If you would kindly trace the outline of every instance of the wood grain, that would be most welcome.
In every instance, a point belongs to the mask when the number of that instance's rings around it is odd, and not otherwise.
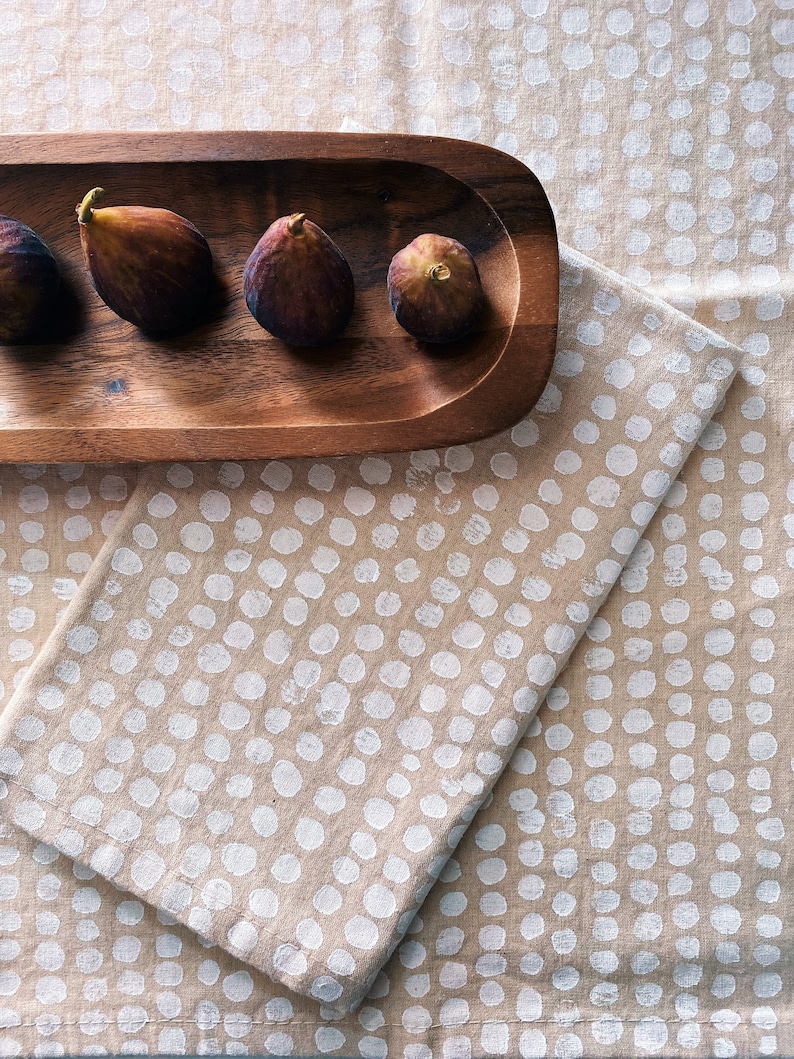
[[[468,442],[509,427],[531,409],[545,385],[554,355],[558,307],[558,249],[552,212],[539,181],[518,160],[481,145],[436,137],[352,134],[234,133],[36,135],[0,138],[0,212],[29,224],[47,243],[60,265],[65,288],[56,327],[35,344],[0,347],[0,461],[73,462],[275,458],[430,448]],[[177,338],[155,340],[114,315],[97,296],[84,269],[74,208],[88,189],[101,183],[107,192],[103,204],[164,206],[190,219],[205,234],[213,253],[216,283],[205,313],[194,330]],[[277,216],[302,211],[328,231],[350,263],[356,286],[356,307],[349,328],[333,346],[311,351],[289,348],[259,327],[248,311],[242,293],[243,266],[260,235]],[[417,235],[428,231],[455,237],[472,251],[480,269],[488,305],[475,332],[459,343],[437,348],[414,340],[399,328],[389,307],[384,280],[392,255]]]

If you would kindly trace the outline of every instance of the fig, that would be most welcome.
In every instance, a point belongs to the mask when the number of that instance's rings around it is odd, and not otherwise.
[[[13,343],[29,338],[47,324],[54,311],[60,284],[60,273],[55,259],[42,239],[27,225],[12,218],[0,216],[0,342]]]
[[[343,254],[324,230],[300,212],[278,219],[265,231],[247,260],[244,271],[244,296],[250,312],[262,327],[277,338],[293,346],[317,346],[330,343],[340,336],[349,321],[354,307],[354,282],[350,268]]]
[[[97,293],[117,315],[147,332],[169,334],[186,330],[205,306],[212,276],[212,255],[205,238],[191,222],[167,209],[136,205],[94,208],[104,194],[104,188],[93,188],[76,208],[85,263]]]
[[[453,238],[428,233],[419,236],[392,257],[387,276],[387,286],[391,307],[400,326],[415,338],[431,343],[447,343],[459,340],[471,331],[483,306],[484,296],[480,276],[475,260],[465,246]]]

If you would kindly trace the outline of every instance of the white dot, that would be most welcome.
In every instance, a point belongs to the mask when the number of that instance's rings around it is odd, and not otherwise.
[[[637,455],[634,449],[629,446],[623,445],[615,445],[608,452],[606,458],[606,464],[608,469],[611,473],[620,476],[630,475],[636,469],[638,461]]]
[[[355,948],[366,950],[373,949],[377,943],[379,936],[377,925],[371,920],[363,916],[356,915],[345,924],[344,933],[349,944]]]
[[[99,640],[99,634],[90,626],[79,625],[72,628],[67,632],[66,641],[68,647],[78,653],[84,655],[89,653],[94,650]]]
[[[281,854],[274,862],[271,868],[272,875],[280,882],[287,884],[294,882],[301,876],[301,867],[300,862],[294,854]]]
[[[597,476],[587,485],[587,495],[590,500],[595,506],[608,507],[614,507],[620,494],[620,487],[616,481],[612,478],[604,476]]]
[[[199,501],[199,507],[203,516],[207,521],[216,522],[224,521],[229,515],[231,511],[231,503],[228,497],[223,493],[217,490],[209,490],[202,495]]]
[[[101,108],[111,99],[113,92],[112,84],[107,78],[99,76],[89,76],[82,79],[79,86],[79,94],[81,101],[84,105],[93,109]]]
[[[211,547],[214,542],[214,535],[210,527],[203,523],[193,522],[184,526],[180,533],[180,539],[183,546],[194,552],[200,553],[205,552]]]
[[[229,843],[224,848],[221,854],[221,861],[228,872],[236,876],[242,876],[250,873],[256,865],[257,856],[255,848],[243,843]]]
[[[636,49],[627,43],[620,42],[607,51],[605,58],[605,64],[611,76],[620,79],[624,79],[632,75],[637,69],[639,65],[639,59]]]
[[[426,825],[413,825],[406,830],[403,837],[403,842],[408,850],[415,853],[420,852],[432,844],[432,833]]]

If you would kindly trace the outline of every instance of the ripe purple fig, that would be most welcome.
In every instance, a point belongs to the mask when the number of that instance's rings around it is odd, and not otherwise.
[[[400,326],[415,338],[432,343],[449,343],[460,339],[471,331],[484,304],[484,295],[477,265],[469,251],[457,240],[435,234],[422,234],[393,256],[387,275],[387,286],[391,307]]]
[[[262,327],[277,338],[293,346],[318,346],[330,343],[339,337],[351,318],[354,306],[354,282],[350,268],[343,254],[323,229],[299,212],[278,219],[265,231],[249,257],[244,270],[244,295],[250,312]]]
[[[191,222],[167,209],[135,205],[93,208],[105,191],[94,187],[77,208],[81,240],[86,265],[97,293],[117,315],[147,332],[171,334],[186,330],[205,306],[212,276],[212,255],[205,238]]]
[[[28,339],[46,325],[55,310],[60,283],[59,269],[53,256],[43,240],[28,226],[17,220],[2,215],[0,219],[0,343],[14,343]]]

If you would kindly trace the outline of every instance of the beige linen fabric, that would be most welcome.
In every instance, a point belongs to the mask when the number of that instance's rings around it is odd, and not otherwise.
[[[791,859],[787,828],[792,789],[785,690],[790,679],[791,517],[791,424],[789,144],[792,22],[786,1],[575,3],[354,3],[147,3],[45,1],[4,7],[0,24],[0,127],[4,132],[100,128],[372,128],[469,136],[519,155],[537,171],[554,202],[562,239],[724,334],[746,353],[741,372],[619,579],[410,928],[357,1012],[342,1018],[261,974],[13,824],[4,831],[0,955],[2,1051],[27,1055],[116,1051],[432,1056],[509,1055],[784,1055],[792,1051]],[[106,511],[123,508],[124,496],[101,496],[101,478],[118,474],[133,492],[135,468],[0,468],[2,573],[0,671],[6,703],[96,552]],[[544,502],[488,467],[483,481],[501,496],[488,518],[494,540],[504,532],[500,511]],[[421,502],[448,502],[443,479],[423,473],[404,487]],[[81,484],[89,486],[81,513],[94,533],[75,542],[70,499]],[[49,507],[30,513],[25,487],[40,484]]]
[[[4,812],[9,819],[297,991],[345,1011],[359,1003],[507,760],[539,702],[614,583],[661,500],[732,379],[741,351],[566,251],[556,367],[535,415],[483,444],[391,457],[148,468],[76,601],[0,718],[0,769],[7,782]],[[488,479],[523,481],[522,495],[508,499]],[[432,476],[446,500],[440,505],[420,484]]]
[[[0,702],[8,699],[51,632],[117,520],[138,480],[137,467],[66,465],[57,466],[29,465],[3,469],[0,532],[0,562],[3,566],[2,605],[4,639],[0,675]]]

